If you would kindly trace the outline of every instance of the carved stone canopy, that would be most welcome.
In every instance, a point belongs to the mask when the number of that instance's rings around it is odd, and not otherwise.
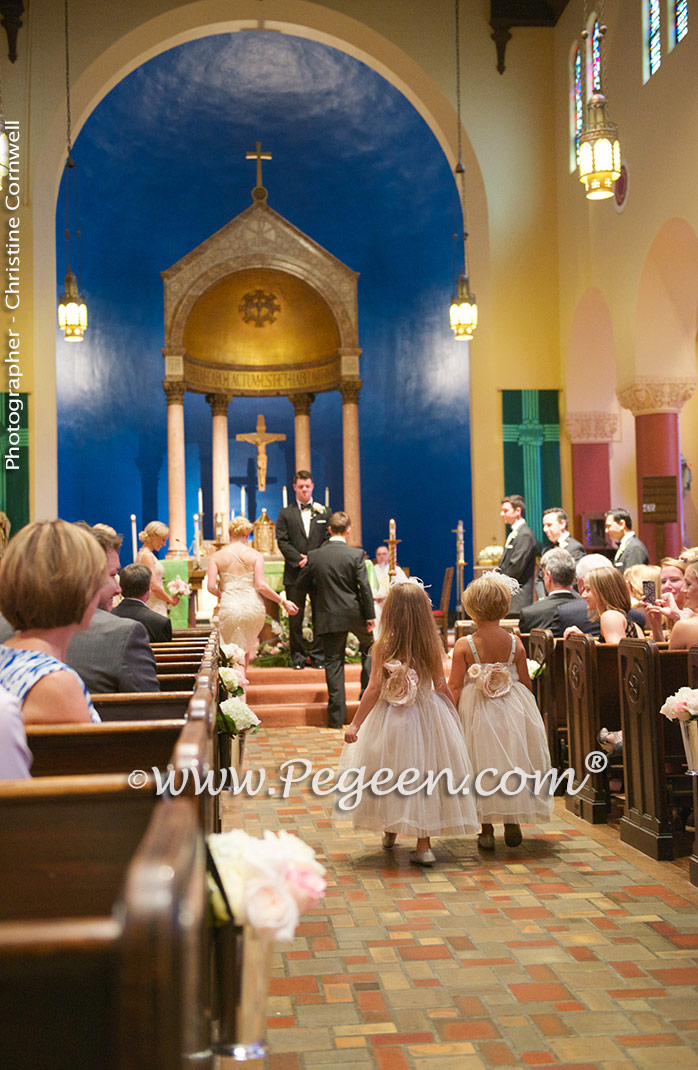
[[[662,413],[679,413],[685,402],[689,400],[695,391],[697,380],[695,376],[686,376],[682,377],[638,377],[631,384],[615,391],[622,406],[631,410],[634,416]]]
[[[573,444],[592,443],[606,443],[617,440],[620,426],[619,414],[600,411],[592,411],[588,412],[569,412],[565,419],[565,429],[570,440]]]
[[[186,389],[207,394],[218,393],[258,396],[304,394],[337,389],[351,359],[358,364],[357,285],[358,275],[262,202],[257,202],[163,273],[165,313],[165,354],[181,354],[181,373]]]

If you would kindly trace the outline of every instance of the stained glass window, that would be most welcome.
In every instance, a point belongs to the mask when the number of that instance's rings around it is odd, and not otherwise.
[[[599,32],[599,21],[595,20],[593,26],[591,37],[591,84],[592,92],[600,92],[602,87],[601,80],[601,57],[600,53],[601,45],[601,36]]]
[[[647,8],[647,37],[646,46],[649,59],[649,76],[653,75],[659,68],[661,63],[660,9],[660,0],[646,0]]]
[[[573,129],[573,155],[572,168],[576,167],[578,160],[579,140],[583,125],[583,102],[582,79],[582,62],[580,49],[576,48],[574,53],[573,68],[573,99],[572,103]]]
[[[675,0],[674,7],[674,17],[673,17],[675,41],[677,43],[686,35],[688,28],[688,0]]]

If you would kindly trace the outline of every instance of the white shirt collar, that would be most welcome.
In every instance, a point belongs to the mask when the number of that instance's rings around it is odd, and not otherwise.
[[[346,539],[344,536],[340,535],[332,535],[328,541],[341,541],[345,543],[346,543]]]

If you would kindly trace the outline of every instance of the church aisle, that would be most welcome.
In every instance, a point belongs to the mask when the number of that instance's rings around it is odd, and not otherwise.
[[[498,838],[495,856],[480,855],[474,839],[435,839],[436,868],[422,871],[408,862],[411,842],[383,852],[375,834],[354,832],[350,823],[338,826],[331,816],[331,797],[313,796],[307,783],[293,788],[287,800],[279,799],[279,767],[291,757],[313,762],[313,770],[335,765],[341,746],[338,732],[310,727],[261,730],[247,745],[247,767],[266,769],[264,795],[223,799],[224,828],[241,824],[253,835],[267,827],[295,832],[313,846],[328,869],[328,889],[321,908],[303,917],[294,943],[275,956],[268,1009],[269,1070],[487,1070],[491,1068],[555,1066],[573,1070],[639,1070],[669,1064],[678,1069],[698,1067],[698,891],[689,884],[680,865],[655,863],[619,842],[616,831],[571,819],[558,799],[553,823],[533,833],[525,828],[523,846],[508,850]],[[221,1060],[221,1070],[232,1068],[232,1061]]]

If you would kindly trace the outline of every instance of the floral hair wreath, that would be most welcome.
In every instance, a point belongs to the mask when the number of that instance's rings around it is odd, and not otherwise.
[[[389,590],[390,590],[399,585],[410,585],[419,587],[427,594],[427,588],[432,585],[425,585],[423,581],[420,578],[416,577],[399,576],[396,574],[389,583]]]
[[[509,588],[511,594],[513,595],[517,593],[522,589],[520,583],[514,578],[505,574],[497,568],[483,573],[481,578],[495,578],[503,581]]]

